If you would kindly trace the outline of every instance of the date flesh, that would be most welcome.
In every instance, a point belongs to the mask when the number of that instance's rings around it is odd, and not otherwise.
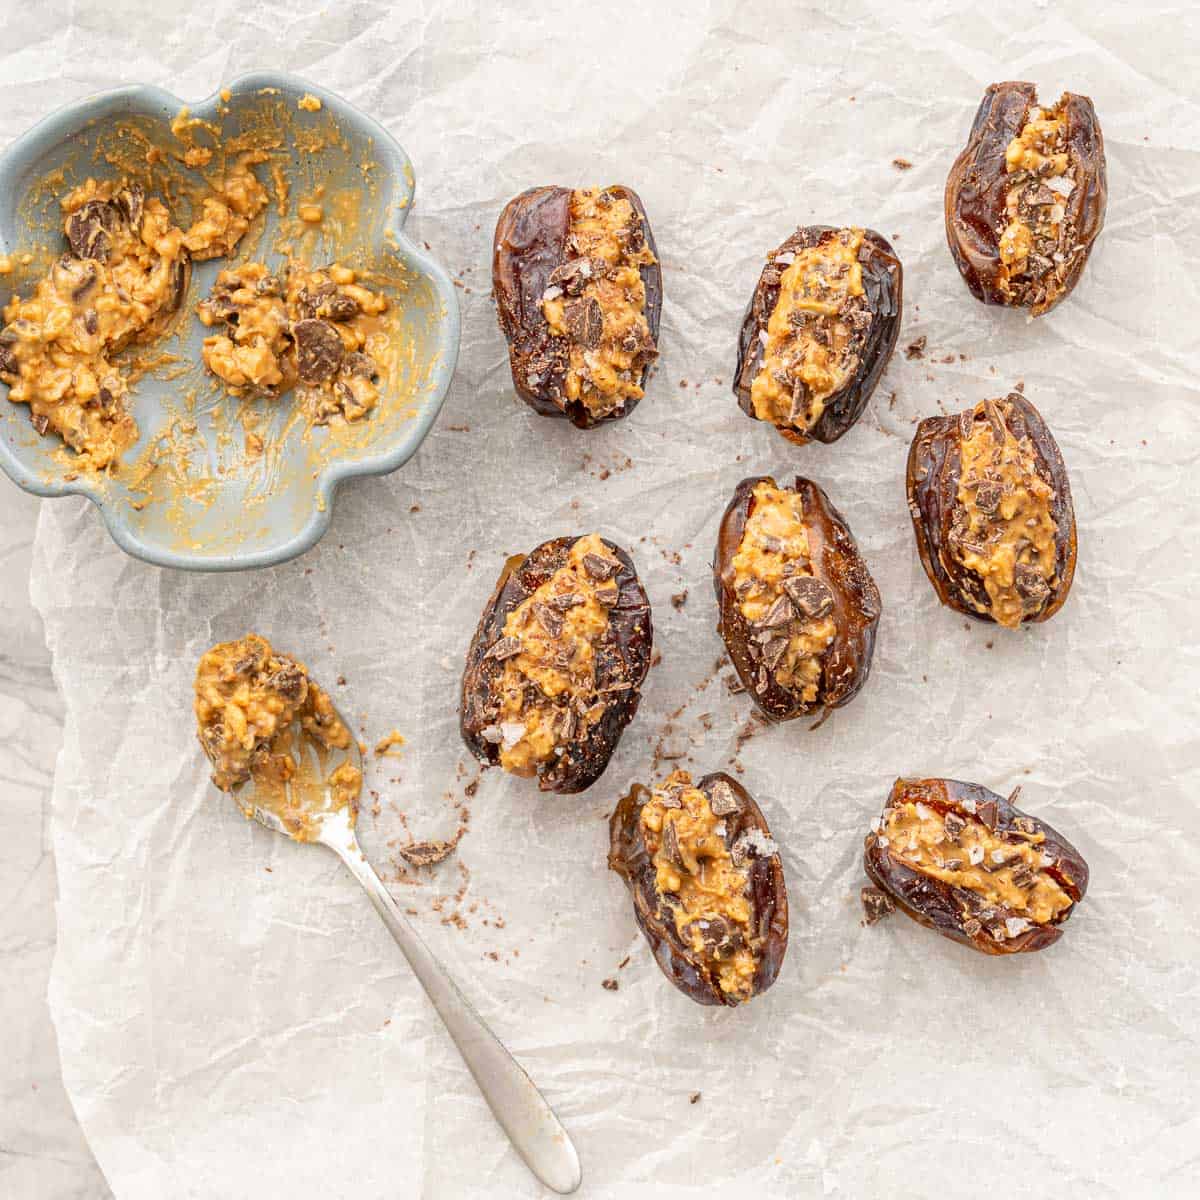
[[[540,790],[564,794],[580,792],[593,784],[605,770],[622,734],[636,713],[654,645],[650,605],[629,554],[593,533],[584,537],[562,537],[543,543],[527,555],[510,558],[503,569],[468,650],[461,691],[460,728],[466,745],[481,762],[521,775],[537,777]]]
[[[747,416],[772,423],[783,437],[800,444],[813,440],[830,443],[842,437],[860,417],[895,347],[902,315],[902,267],[889,242],[873,230],[810,226],[800,228],[769,255],[742,322],[733,387],[738,403]]]
[[[1008,800],[979,785],[946,779],[898,779],[880,819],[865,840],[864,867],[872,882],[912,919],[953,940],[992,956],[1039,951],[1062,937],[1063,926],[1087,891],[1089,869],[1077,850],[1051,826],[1013,806],[1020,788]]]
[[[1029,308],[1033,316],[1043,315],[1063,300],[1077,285],[1105,218],[1107,191],[1103,138],[1091,99],[1066,92],[1053,107],[1039,107],[1034,84],[1014,81],[991,85],[980,103],[967,144],[954,163],[947,180],[944,202],[947,242],[960,273],[972,293],[985,303]]]
[[[723,772],[706,775],[694,784],[686,771],[676,771],[654,790],[637,784],[621,799],[610,819],[609,867],[622,878],[631,895],[635,917],[661,970],[675,986],[699,1004],[734,1006],[762,993],[774,983],[786,952],[788,935],[787,895],[780,856],[761,809],[741,784]]]
[[[580,429],[628,416],[640,400],[656,357],[662,305],[662,273],[650,224],[640,197],[631,188],[615,185],[598,191],[588,204],[601,216],[581,228],[573,227],[572,204],[594,194],[551,185],[530,189],[510,201],[499,218],[494,238],[493,289],[501,329],[508,344],[512,378],[518,395],[539,414],[567,418]],[[602,215],[618,211],[629,214],[629,221],[604,236]],[[639,319],[633,319],[637,305],[629,279],[640,280],[643,301]]]
[[[921,562],[942,604],[971,617],[1011,627],[1047,620],[1063,606],[1072,584],[1077,556],[1076,526],[1067,470],[1056,442],[1037,409],[1016,391],[1003,398],[985,401],[955,415],[922,420],[910,448],[907,471],[908,504]]]
[[[857,694],[868,679],[881,610],[881,597],[846,523],[818,484],[798,476],[792,489],[780,488],[770,476],[749,478],[738,484],[721,522],[712,572],[719,611],[718,630],[740,679],[758,709],[771,721],[782,721],[843,706]]]

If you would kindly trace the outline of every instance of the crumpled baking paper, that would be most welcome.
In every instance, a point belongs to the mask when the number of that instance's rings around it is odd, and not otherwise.
[[[1031,1195],[1182,1196],[1196,1194],[1197,964],[1196,508],[1200,118],[1186,8],[897,6],[856,1],[818,11],[727,3],[620,10],[602,6],[248,5],[219,0],[198,10],[175,2],[30,6],[6,34],[3,131],[11,136],[66,98],[137,79],[197,97],[247,68],[283,66],[341,92],[395,132],[418,167],[414,231],[460,280],[465,329],[459,371],[438,427],[400,473],[344,488],[329,536],[303,560],[266,572],[204,577],[149,568],[121,554],[84,501],[42,505],[33,584],[68,711],[53,800],[60,934],[51,991],[66,1084],[96,1156],[119,1198],[538,1196],[365,897],[331,854],[266,833],[213,790],[191,729],[190,688],[196,659],[210,643],[254,629],[308,662],[370,742],[395,727],[408,739],[398,758],[371,759],[361,841],[421,930],[560,1113],[581,1151],[587,1197],[939,1195],[980,1182]],[[504,557],[552,536],[594,529],[631,549],[652,599],[661,661],[606,776],[583,797],[549,797],[492,771],[479,782],[456,734],[456,692],[464,651]],[[588,433],[536,416],[514,398],[489,296],[490,232],[505,200],[531,184],[617,182],[640,190],[657,235],[666,277],[661,368],[633,417]],[[860,697],[814,732],[799,721],[743,738],[750,705],[722,684],[709,566],[719,514],[740,477],[799,471],[822,483],[855,532],[885,599],[873,676]],[[607,815],[621,789],[652,772],[655,748],[700,773],[739,764],[783,848],[791,907],[791,946],[776,987],[739,1011],[701,1010],[663,980],[638,934],[622,884],[605,869]],[[1020,381],[1055,431],[1070,471],[1079,523],[1079,569],[1070,602],[1049,625],[1015,634],[968,622],[938,605],[915,555],[902,486],[907,447],[917,418],[1005,392]],[[1024,805],[1067,833],[1092,864],[1092,889],[1056,948],[1021,960],[986,960],[897,917],[871,930],[860,926],[861,839],[897,774],[941,774],[1024,791]],[[1106,135],[1111,192],[1106,229],[1076,294],[1045,320],[983,307],[962,286],[943,242],[942,185],[986,84],[1008,77],[1092,94]],[[765,253],[802,222],[867,223],[892,238],[904,263],[906,312],[898,351],[860,424],[836,446],[793,447],[739,413],[729,392],[738,323]],[[398,881],[396,842],[452,834],[465,804],[470,822],[456,855],[415,882]]]

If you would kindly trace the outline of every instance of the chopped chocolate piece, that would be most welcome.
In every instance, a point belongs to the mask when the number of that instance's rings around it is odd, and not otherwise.
[[[981,823],[990,831],[995,829],[998,816],[998,806],[996,801],[988,799],[977,806],[977,816]]]
[[[677,831],[673,822],[665,822],[662,829],[661,848],[662,853],[666,860],[676,866],[682,868],[683,864]]]
[[[599,345],[603,330],[603,313],[599,303],[594,297],[573,301],[564,307],[564,321],[573,340],[588,349],[593,349]]]
[[[112,235],[120,224],[120,210],[112,203],[100,200],[89,200],[68,218],[65,229],[67,240],[77,258],[106,261],[111,251]]]
[[[307,687],[307,676],[296,663],[286,661],[276,672],[267,679],[266,686],[270,689],[278,693],[291,702],[299,701],[303,696]]]
[[[564,625],[564,618],[560,612],[544,603],[536,602],[532,605],[532,612],[538,623],[550,637],[556,638],[561,635]]]
[[[890,896],[879,888],[867,886],[861,889],[860,895],[866,925],[872,926],[894,911],[895,906]]]
[[[585,602],[585,598],[582,594],[575,592],[568,592],[555,595],[548,600],[548,604],[559,611],[564,612]]]
[[[1017,563],[1014,570],[1014,585],[1018,593],[1035,608],[1040,609],[1050,595],[1050,586],[1036,567],[1022,563]]]
[[[340,335],[334,326],[321,319],[307,318],[292,324],[292,335],[296,343],[297,353],[297,372],[302,381],[315,384],[333,378],[340,368],[344,355],[344,345]]]
[[[709,792],[710,808],[715,816],[724,816],[741,811],[742,805],[736,794],[729,784],[722,780],[718,780],[712,784]]]
[[[378,367],[374,359],[361,351],[354,351],[344,356],[341,367],[341,373],[346,376],[354,376],[371,379],[378,375]]]
[[[989,516],[994,516],[998,511],[1003,492],[1001,485],[992,481],[984,481],[979,484],[975,494],[975,505],[983,513]]]
[[[361,311],[359,303],[354,297],[342,292],[337,292],[326,299],[321,305],[319,310],[322,316],[333,322],[349,322]]]
[[[611,578],[618,568],[618,563],[614,560],[595,554],[589,553],[583,556],[583,565],[587,574],[592,578],[599,581],[605,581]]]
[[[453,841],[437,840],[408,843],[397,848],[399,854],[410,864],[417,867],[431,866],[441,862],[455,850],[457,844]]]
[[[824,616],[832,610],[834,603],[833,593],[828,585],[811,575],[796,575],[784,581],[783,588],[799,616],[805,619],[816,619]]]
[[[776,629],[787,624],[792,619],[793,611],[791,604],[786,596],[780,596],[766,613],[757,623],[761,629]]]
[[[136,233],[140,231],[144,205],[144,189],[139,183],[133,182],[122,188],[115,197],[115,202],[126,222],[132,231]]]
[[[484,656],[485,659],[493,659],[501,661],[521,653],[522,644],[519,638],[508,636],[504,636],[495,642],[488,650]]]
[[[607,978],[602,981],[602,987],[607,990],[616,992],[619,988],[619,983],[617,979],[613,978]]]

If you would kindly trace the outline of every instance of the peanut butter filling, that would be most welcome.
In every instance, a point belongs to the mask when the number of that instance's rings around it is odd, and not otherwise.
[[[779,294],[763,334],[764,346],[762,364],[751,385],[751,402],[757,418],[804,432],[812,428],[823,414],[828,399],[847,384],[859,365],[859,334],[871,321],[862,281],[862,270],[858,257],[865,236],[862,229],[842,229],[830,238],[798,252],[776,255],[775,265],[784,265]]]
[[[542,300],[542,311],[552,333],[568,342],[568,363],[564,384],[566,399],[582,402],[593,415],[603,416],[623,408],[628,401],[643,397],[642,379],[646,366],[658,354],[645,316],[646,292],[639,268],[657,261],[645,240],[641,216],[628,199],[606,190],[593,188],[572,191],[567,249],[570,258],[552,273]]]
[[[1055,860],[1040,849],[1046,837],[1029,822],[1030,832],[1013,831],[1000,835],[975,817],[951,811],[943,813],[920,802],[902,802],[886,809],[878,837],[891,857],[914,870],[980,897],[983,909],[1002,908],[1015,915],[1006,925],[997,926],[1007,936],[1015,936],[1032,925],[1047,925],[1072,906],[1073,900],[1047,869]],[[971,920],[978,909],[964,906],[964,918]]]
[[[734,592],[742,615],[751,628],[751,641],[759,662],[755,691],[765,692],[771,679],[807,704],[818,698],[823,658],[836,635],[832,591],[813,575],[801,496],[764,480],[755,486],[743,536],[733,560]]]
[[[138,438],[138,427],[128,408],[129,378],[113,361],[116,354],[130,344],[150,342],[162,335],[182,302],[189,279],[189,262],[229,253],[268,199],[246,162],[239,162],[203,201],[201,215],[186,232],[174,225],[165,206],[135,183],[88,180],[63,198],[64,230],[70,248],[26,298],[13,297],[3,311],[5,326],[0,333],[0,379],[9,384],[9,400],[30,405],[32,423],[40,434],[55,433],[76,453],[79,469],[108,469]]]
[[[337,264],[318,271],[288,264],[278,273],[254,261],[220,273],[209,297],[198,305],[199,318],[207,327],[224,327],[226,331],[206,338],[201,351],[206,368],[223,381],[232,395],[278,397],[295,388],[302,408],[314,424],[324,424],[337,415],[350,422],[366,416],[378,402],[379,366],[368,351],[376,338],[387,337],[379,317],[388,310],[387,298],[359,284],[355,271]]]
[[[502,637],[487,653],[505,664],[497,687],[498,705],[495,722],[482,731],[484,738],[500,746],[499,761],[505,770],[521,776],[534,775],[539,765],[557,759],[571,741],[586,737],[588,729],[601,719],[607,707],[596,688],[596,651],[609,630],[611,609],[616,605],[619,593],[616,575],[621,566],[597,534],[577,539],[564,565],[507,616]]]
[[[1013,629],[1045,607],[1057,577],[1056,552],[1057,524],[1051,511],[1056,492],[1038,473],[1035,453],[1028,437],[1016,440],[1006,422],[1012,407],[1004,400],[988,400],[976,406],[968,418],[970,432],[960,440],[961,463],[955,508],[951,523],[950,548],[961,565],[981,577],[989,601],[986,606],[971,601],[978,611],[989,613],[997,623]]]
[[[292,836],[305,841],[315,836],[318,816],[347,807],[353,824],[362,780],[359,768],[347,758],[326,771],[331,752],[350,748],[353,738],[325,692],[309,676],[305,664],[275,651],[265,639],[251,634],[235,641],[219,644],[203,654],[197,669],[194,706],[199,739],[214,768],[213,781],[221,790],[232,791],[248,781],[253,783],[253,804],[276,814]]]
[[[735,999],[749,998],[759,960],[754,932],[754,911],[748,892],[749,875],[745,867],[737,865],[727,844],[725,821],[714,812],[708,795],[692,785],[690,774],[681,770],[674,772],[643,806],[639,818],[644,843],[655,868],[655,890],[670,910],[681,942],[700,958],[715,961],[715,971],[721,990]]]
[[[1007,190],[1006,195],[1006,224],[999,241],[1002,289],[1023,303],[1041,304],[1053,298],[1061,289],[1072,254],[1072,230],[1064,205],[1075,186],[1074,169],[1067,147],[1067,126],[1060,103],[1050,109],[1032,108],[1026,124],[1006,149]]]

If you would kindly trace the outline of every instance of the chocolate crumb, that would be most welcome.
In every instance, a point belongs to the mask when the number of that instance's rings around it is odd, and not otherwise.
[[[602,987],[607,990],[615,992],[619,989],[619,982],[614,978],[607,978],[602,981]]]
[[[694,1105],[700,1101],[702,1093],[698,1091],[690,1095],[689,1099],[689,1103]]]
[[[868,886],[861,889],[860,896],[864,912],[864,925],[872,926],[894,911],[895,906],[890,896],[885,892],[878,888]]]
[[[911,161],[902,157],[897,157],[892,160],[892,165],[897,169],[903,171],[911,169],[913,165]]]
[[[674,608],[678,610],[682,609],[686,603],[688,596],[688,591],[685,589],[684,591],[671,595],[671,602]]]
[[[927,342],[927,337],[922,335],[907,346],[904,352],[907,360],[919,360],[923,358]]]

